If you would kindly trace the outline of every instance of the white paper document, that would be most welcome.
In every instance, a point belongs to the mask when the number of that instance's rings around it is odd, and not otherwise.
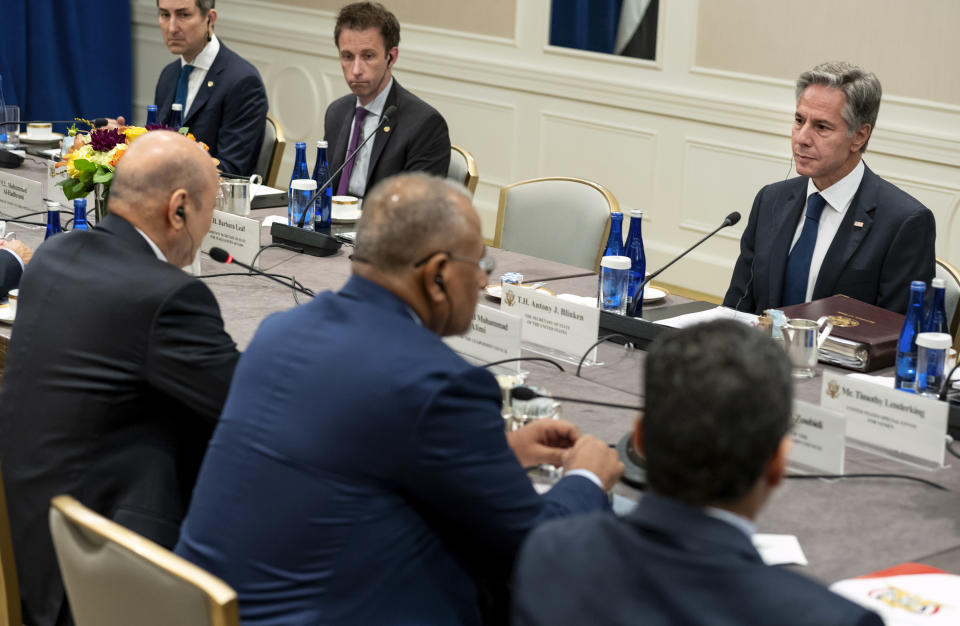
[[[808,562],[796,536],[791,535],[755,533],[752,538],[753,543],[766,565],[782,565],[793,564],[806,566]]]
[[[726,307],[719,306],[712,309],[673,317],[657,321],[655,323],[680,329],[689,327],[698,324],[720,319],[733,319],[747,324],[754,325],[758,324],[758,316],[753,314],[736,311]]]

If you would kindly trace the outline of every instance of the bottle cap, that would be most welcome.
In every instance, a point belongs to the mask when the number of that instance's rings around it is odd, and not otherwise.
[[[918,334],[916,338],[917,345],[930,349],[947,350],[952,346],[952,337],[946,333],[927,332]]]
[[[323,140],[318,140],[316,146],[317,144],[317,148],[327,148],[328,146],[327,141]]]
[[[85,198],[75,198],[74,201],[74,209],[85,209],[87,205],[87,202]]]
[[[621,256],[606,256],[601,259],[601,267],[616,270],[629,270],[631,267],[631,260],[629,257]]]
[[[930,285],[934,288],[940,288],[942,289],[946,287],[946,283],[944,279],[940,278],[933,278]]]
[[[305,150],[306,146],[306,142],[305,142],[300,141],[295,143],[295,148],[297,149],[304,148]]]
[[[926,283],[923,281],[913,280],[910,285],[911,290],[916,290],[925,291],[926,287]]]
[[[642,218],[644,214],[642,210],[636,209],[632,209],[631,208],[630,213],[631,218],[635,217],[639,217]]]
[[[293,190],[304,191],[311,191],[316,190],[317,186],[317,181],[310,179],[296,179],[291,182],[291,187]]]
[[[183,105],[179,103],[175,103],[171,105],[171,110],[176,111],[182,111],[183,107]]]
[[[157,111],[157,105],[153,104],[151,104],[147,106],[148,111]]]

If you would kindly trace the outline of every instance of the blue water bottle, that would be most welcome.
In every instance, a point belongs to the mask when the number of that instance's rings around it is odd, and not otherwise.
[[[923,281],[912,281],[910,287],[910,298],[903,327],[900,334],[897,347],[895,382],[895,388],[905,391],[914,392],[917,364],[917,350],[916,337],[921,331],[924,318],[923,304],[926,285]]]
[[[169,127],[175,130],[179,130],[183,125],[183,105],[179,103],[175,103],[171,105],[170,120]]]
[[[63,232],[60,221],[60,214],[58,206],[57,204],[48,207],[46,226],[45,240],[56,234]]]
[[[306,160],[306,142],[296,142],[295,147],[295,160],[288,189],[288,207],[293,207],[293,189],[292,184],[294,180],[299,180],[310,179],[309,173]],[[293,220],[292,211],[289,215],[290,221],[290,225],[296,226],[297,222]],[[305,221],[303,226],[312,228],[312,222],[310,225]]]
[[[932,278],[931,285],[934,291],[932,304],[930,309],[927,313],[925,320],[923,332],[930,332],[951,334],[950,333],[945,306],[945,290],[946,284],[944,279],[940,278]]]
[[[85,198],[76,198],[74,202],[73,230],[89,230],[89,226],[87,220],[87,203]]]
[[[157,105],[152,104],[147,106],[147,114],[146,119],[145,126],[153,125],[157,125]]]
[[[622,226],[623,214],[620,212],[614,212],[610,214],[610,230],[603,256],[624,256],[624,251],[622,231]]]
[[[332,189],[329,184],[319,196],[315,202],[314,213],[314,231],[323,232],[329,233],[331,227]],[[317,141],[317,156],[312,178],[316,181],[318,190],[326,182],[329,176],[329,168],[327,158],[327,141]]]
[[[633,209],[630,213],[630,221],[625,253],[631,260],[631,266],[629,274],[628,291],[628,308],[631,306],[635,292],[645,278],[646,268],[646,261],[641,230],[641,225],[643,214],[641,210]],[[636,317],[642,317],[643,294],[637,294],[639,300],[634,315]]]

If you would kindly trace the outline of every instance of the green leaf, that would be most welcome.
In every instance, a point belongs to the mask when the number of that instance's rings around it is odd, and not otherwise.
[[[186,136],[189,132],[189,127],[183,126],[177,131],[181,134]]]
[[[100,166],[92,178],[93,183],[101,183],[106,184],[111,182],[114,176],[114,172],[106,169]]]
[[[62,186],[65,197],[69,200],[84,197],[89,193],[89,189],[80,180],[69,178],[59,183]]]
[[[88,160],[84,159],[75,159],[73,163],[74,167],[80,172],[85,173],[92,173],[96,171],[97,167],[94,163]]]

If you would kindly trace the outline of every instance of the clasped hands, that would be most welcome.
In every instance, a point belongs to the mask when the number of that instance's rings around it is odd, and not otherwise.
[[[575,469],[584,469],[593,472],[608,490],[614,486],[624,472],[624,465],[619,459],[617,453],[604,442],[591,435],[581,435],[575,424],[562,420],[545,419],[533,421],[521,429],[507,433],[508,443],[521,464],[525,467],[540,464],[550,464],[563,467],[566,472]]]

